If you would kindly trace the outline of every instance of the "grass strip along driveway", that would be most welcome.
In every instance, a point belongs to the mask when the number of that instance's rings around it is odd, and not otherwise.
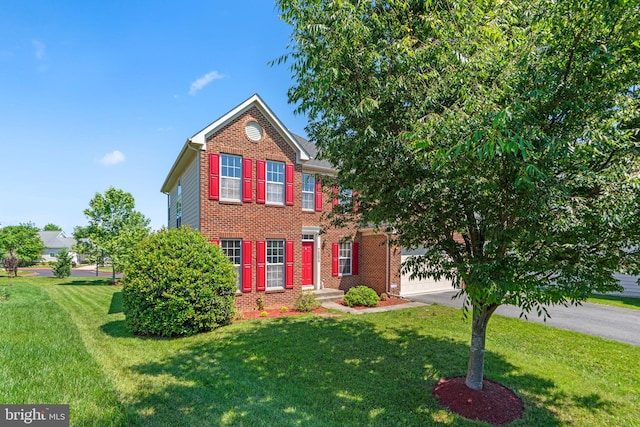
[[[465,374],[468,353],[469,321],[462,318],[460,310],[436,306],[357,316],[321,317],[306,316],[238,322],[210,333],[180,339],[154,339],[134,336],[125,329],[120,289],[98,279],[77,279],[17,278],[8,290],[10,298],[0,303],[2,342],[0,349],[0,403],[70,403],[72,425],[245,426],[363,426],[483,425],[454,415],[439,407],[431,392],[438,379]],[[511,425],[640,426],[640,348],[567,331],[497,316],[489,324],[485,376],[511,388],[525,401],[525,416]]]

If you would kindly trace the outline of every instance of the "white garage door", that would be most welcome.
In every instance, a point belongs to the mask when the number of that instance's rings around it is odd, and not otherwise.
[[[410,279],[409,274],[403,273],[401,276],[401,284],[400,295],[404,296],[421,293],[436,292],[451,290],[453,290],[450,280],[445,279],[437,281],[431,278],[417,279]],[[424,253],[424,250],[417,250],[411,251],[403,250],[401,258],[403,263],[410,257]]]

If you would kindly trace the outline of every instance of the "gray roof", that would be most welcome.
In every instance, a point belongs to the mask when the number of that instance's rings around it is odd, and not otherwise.
[[[45,247],[51,249],[60,249],[64,248],[71,249],[72,245],[76,245],[76,240],[70,237],[67,237],[63,231],[39,231],[38,233],[41,240]]]
[[[325,170],[328,172],[337,172],[333,166],[329,161],[325,160],[318,159],[318,149],[316,145],[312,142],[303,137],[296,134],[292,134],[298,143],[302,146],[305,151],[309,154],[310,159],[303,164],[311,168]]]

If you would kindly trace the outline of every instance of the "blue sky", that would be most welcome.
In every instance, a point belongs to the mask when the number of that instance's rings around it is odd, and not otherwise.
[[[4,0],[0,14],[0,221],[3,226],[31,222],[40,228],[49,223],[57,224],[70,235],[75,226],[88,224],[83,211],[97,192],[103,193],[111,185],[134,195],[137,210],[150,219],[153,230],[166,225],[166,197],[159,189],[186,139],[255,93],[259,94],[291,132],[304,135],[306,117],[293,114],[294,106],[288,103],[286,91],[293,84],[287,65],[269,66],[268,62],[286,53],[291,28],[279,20],[275,3],[267,0],[223,1],[156,1],[142,0],[116,1]]]

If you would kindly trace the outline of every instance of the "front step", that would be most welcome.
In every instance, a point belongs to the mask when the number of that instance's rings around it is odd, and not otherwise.
[[[328,302],[334,302],[344,298],[344,291],[342,290],[324,288],[326,289],[314,290],[313,292],[316,296],[316,300],[321,303]]]

